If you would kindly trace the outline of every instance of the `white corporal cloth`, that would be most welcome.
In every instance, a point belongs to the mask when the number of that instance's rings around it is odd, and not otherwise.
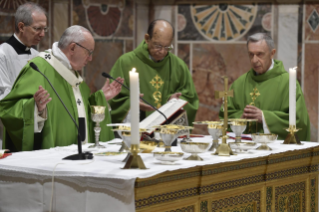
[[[13,155],[0,160],[0,211],[11,212],[16,211],[31,212],[38,212],[49,211],[52,192],[52,175],[55,167],[54,178],[54,190],[52,206],[52,211],[59,212],[84,212],[107,211],[116,211],[120,212],[129,211],[135,211],[134,190],[135,178],[145,178],[153,176],[166,171],[170,171],[198,166],[236,161],[251,158],[256,158],[287,151],[310,148],[318,145],[318,143],[312,142],[303,142],[303,145],[283,145],[281,140],[268,145],[274,150],[270,151],[256,150],[251,150],[247,153],[224,157],[214,156],[209,152],[198,155],[204,159],[204,161],[196,161],[182,160],[178,161],[173,165],[163,165],[153,157],[151,153],[140,154],[145,164],[148,169],[144,170],[134,169],[125,170],[121,169],[125,164],[121,161],[125,158],[126,154],[111,156],[94,156],[94,160],[74,161],[61,160],[63,158],[77,152],[77,146],[73,145],[65,147],[58,147],[47,150],[13,153]],[[121,146],[114,143],[122,141],[119,139],[115,139],[107,143],[100,142],[108,148],[92,152],[118,151]],[[193,141],[208,142],[213,141],[209,135],[202,138],[192,138]],[[172,152],[181,151],[180,147],[172,147]],[[83,151],[87,151],[90,143],[83,146]],[[163,151],[163,148],[158,148],[154,151]],[[185,153],[184,157],[188,157],[190,154]]]

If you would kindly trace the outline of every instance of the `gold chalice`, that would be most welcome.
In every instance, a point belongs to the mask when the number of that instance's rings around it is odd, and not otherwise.
[[[213,150],[218,148],[219,144],[219,140],[218,140],[222,134],[223,123],[221,122],[216,121],[215,123],[211,122],[213,123],[208,124],[208,131],[211,136],[212,136],[213,140],[213,141],[212,145],[208,151],[213,151]]]
[[[99,144],[99,139],[101,130],[100,123],[101,122],[104,120],[105,116],[105,106],[91,106],[91,117],[92,121],[96,123],[95,128],[94,126],[95,138],[95,144],[88,147],[91,148],[105,148],[105,146]]]
[[[247,120],[245,119],[229,119],[229,122],[231,130],[235,133],[236,139],[235,137],[235,142],[241,142],[241,136],[244,131],[245,131],[247,124]]]
[[[213,151],[213,150],[218,148],[219,144],[217,143],[219,142],[218,140],[221,135],[222,135],[223,121],[197,121],[192,123],[195,125],[207,125],[208,131],[211,136],[212,136],[213,140],[213,142],[209,150],[207,151]]]

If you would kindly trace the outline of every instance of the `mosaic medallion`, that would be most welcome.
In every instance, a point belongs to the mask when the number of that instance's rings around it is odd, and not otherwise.
[[[242,37],[251,27],[256,17],[257,11],[257,4],[247,5],[238,5],[220,4],[218,5],[191,5],[191,14],[194,24],[199,32],[205,37],[210,40],[221,41],[227,41],[236,40]]]

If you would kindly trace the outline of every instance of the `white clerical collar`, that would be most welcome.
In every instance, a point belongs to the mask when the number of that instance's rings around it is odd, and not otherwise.
[[[56,43],[53,43],[52,48],[52,54],[65,66],[69,69],[72,70],[72,67],[67,57],[66,56],[61,50],[58,46],[58,42],[54,42]]]
[[[273,69],[274,65],[274,60],[272,58],[272,63],[268,70],[266,71],[270,71],[269,70]]]
[[[22,43],[18,37],[18,35],[17,37],[15,33],[13,34],[16,39],[23,45],[26,47],[25,50],[25,51],[29,51],[30,49],[30,48],[26,46],[26,45]]]

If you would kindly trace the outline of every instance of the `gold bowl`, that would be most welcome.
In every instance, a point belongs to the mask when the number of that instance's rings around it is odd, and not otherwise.
[[[153,156],[158,160],[161,161],[162,164],[174,164],[176,160],[177,161],[180,160],[183,158],[184,153],[178,152],[153,152]]]
[[[180,145],[183,152],[189,153],[193,154],[191,156],[185,159],[186,160],[198,160],[202,161],[203,159],[196,154],[207,152],[209,148],[212,144],[213,143],[199,142],[181,142]]]
[[[277,134],[270,134],[254,133],[250,136],[252,136],[252,140],[256,142],[257,143],[261,143],[261,146],[256,149],[258,150],[273,150],[266,144],[271,143],[272,143],[276,141],[278,136]]]

